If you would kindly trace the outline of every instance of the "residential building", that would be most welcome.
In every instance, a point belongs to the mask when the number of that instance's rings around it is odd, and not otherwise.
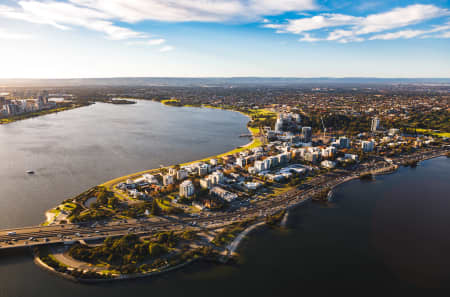
[[[202,164],[198,166],[198,175],[202,176],[207,175],[210,169],[210,168],[209,164]]]
[[[312,128],[310,127],[302,127],[302,131],[301,133],[303,141],[304,142],[310,142],[312,137]]]
[[[237,165],[243,168],[244,167],[246,166],[246,159],[241,157],[240,157],[236,159],[236,165]]]
[[[337,150],[336,149],[334,146],[332,146],[322,149],[321,154],[322,157],[325,158],[333,158],[336,153]]]
[[[336,163],[332,161],[328,160],[323,161],[321,162],[321,166],[325,168],[330,168],[330,169],[335,167],[336,165]]]
[[[399,134],[400,130],[395,128],[391,128],[390,130],[389,128],[388,134],[389,136],[393,136],[397,134]]]
[[[195,190],[194,187],[194,186],[191,180],[184,180],[180,185],[179,193],[180,197],[189,197],[193,195]]]
[[[374,142],[372,141],[362,141],[361,143],[361,147],[364,152],[372,152],[374,148]]]
[[[346,148],[350,147],[350,141],[347,137],[343,136],[344,137],[339,137],[338,141],[339,143],[339,147],[342,148]]]
[[[265,165],[267,164],[263,161],[255,161],[254,165],[255,169],[259,172],[263,171],[267,169]]]
[[[245,184],[245,187],[250,190],[255,190],[261,186],[261,183],[257,182],[249,182]]]
[[[222,172],[218,171],[217,171],[213,173],[208,177],[210,179],[212,184],[214,185],[218,184],[222,184],[224,181],[224,176]]]
[[[200,179],[200,184],[201,188],[206,189],[207,189],[211,188],[212,184],[210,179],[208,178],[204,178]]]
[[[188,172],[184,169],[180,169],[179,171],[178,169],[177,175],[177,179],[181,181],[182,180],[188,177]]]
[[[169,174],[163,176],[163,185],[166,186],[174,183],[174,176]]]
[[[307,152],[304,157],[305,160],[310,162],[313,163],[314,163],[320,160],[321,155],[320,152]]]
[[[279,115],[278,114],[277,120],[275,124],[275,132],[282,132],[283,128],[283,118]]]
[[[380,121],[378,117],[374,117],[372,120],[371,125],[371,130],[372,132],[376,132],[377,131],[379,127]]]
[[[157,178],[153,175],[149,174],[144,174],[142,177],[150,184],[157,184],[159,183]]]
[[[344,159],[350,159],[356,161],[358,160],[358,156],[354,154],[345,154],[344,157]]]
[[[213,187],[210,191],[210,194],[220,198],[228,202],[232,202],[233,201],[238,197],[237,194],[233,193],[230,192],[222,188],[215,186],[217,187]]]

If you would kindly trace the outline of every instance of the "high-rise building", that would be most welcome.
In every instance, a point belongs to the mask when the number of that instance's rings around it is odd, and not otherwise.
[[[304,142],[310,142],[312,137],[312,131],[311,127],[302,127],[302,137]]]
[[[193,195],[194,193],[194,186],[191,180],[185,180],[180,184],[179,193],[180,197],[188,197]]]
[[[281,132],[283,128],[283,118],[279,115],[277,118],[277,120],[275,124],[275,131],[277,132]]]
[[[245,168],[246,163],[246,159],[244,158],[237,158],[236,161],[236,165],[237,165],[243,168],[244,166]]]
[[[182,180],[188,177],[188,172],[184,169],[180,169],[179,171],[178,169],[177,175],[177,179],[181,181]]]
[[[298,123],[301,123],[301,118],[300,114],[292,114],[292,118]]]
[[[36,106],[38,110],[42,109],[44,106],[45,105],[44,102],[43,96],[39,96],[37,100],[36,101]]]
[[[378,117],[374,117],[372,120],[371,125],[371,130],[372,132],[376,132],[377,131],[379,127],[380,121]]]
[[[373,151],[374,147],[374,142],[372,141],[362,141],[361,143],[361,147],[364,152],[369,152]]]
[[[339,143],[340,148],[348,148],[350,146],[350,142],[348,138],[344,136],[343,137],[339,137],[338,141]]]
[[[10,116],[19,113],[19,109],[17,105],[15,104],[7,104],[3,107],[5,107],[6,113],[6,114]]]
[[[255,161],[254,166],[258,172],[259,172],[263,171],[267,169],[265,166],[266,165],[265,162],[261,161]]]
[[[168,175],[164,175],[163,178],[163,185],[166,186],[174,183],[174,176],[172,175],[166,174]]]

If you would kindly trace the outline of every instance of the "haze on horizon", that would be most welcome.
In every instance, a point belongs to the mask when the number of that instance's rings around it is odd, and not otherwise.
[[[109,77],[357,77],[450,78],[450,10],[448,0],[388,1],[384,0],[354,1],[320,0],[91,0],[0,0],[0,78],[86,78]]]

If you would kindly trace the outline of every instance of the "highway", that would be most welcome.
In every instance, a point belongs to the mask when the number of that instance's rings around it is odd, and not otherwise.
[[[360,174],[368,173],[377,174],[392,171],[396,165],[387,165],[385,161],[378,161],[369,167],[359,166],[354,170],[337,170],[313,178],[309,182],[276,197],[259,201],[232,212],[204,213],[197,217],[161,218],[164,220],[156,222],[150,219],[136,219],[125,221],[116,221],[105,223],[89,223],[42,226],[37,226],[0,230],[0,249],[8,249],[53,244],[71,244],[79,240],[87,240],[100,239],[110,236],[121,236],[130,233],[144,235],[162,231],[179,230],[191,226],[202,228],[215,229],[236,222],[255,217],[261,221],[267,216],[288,208],[310,199],[315,194],[324,189],[333,187],[349,180],[358,178]],[[439,150],[411,155],[406,158],[393,159],[394,164],[398,164],[408,160],[427,159],[443,155],[448,151]]]

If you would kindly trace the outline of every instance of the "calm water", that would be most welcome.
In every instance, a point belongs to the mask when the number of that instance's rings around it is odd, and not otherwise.
[[[352,181],[336,189],[333,203],[327,206],[310,203],[299,208],[291,217],[290,229],[282,231],[276,229],[258,230],[243,245],[241,263],[233,266],[228,265],[197,264],[185,269],[156,278],[95,285],[77,284],[63,280],[41,270],[33,264],[29,256],[21,254],[15,256],[0,254],[0,297],[25,296],[152,296],[300,296],[305,294],[328,295],[342,293],[364,296],[377,294],[402,296],[406,294],[417,293],[424,295],[450,286],[450,264],[448,228],[450,224],[450,195],[450,159],[440,158],[421,163],[416,169],[403,168],[395,174],[379,177],[373,182]],[[213,141],[218,133],[221,138],[229,137],[231,142],[235,138],[228,135],[240,134],[245,129],[241,127],[221,134],[214,128],[209,129],[212,136],[204,137]],[[192,140],[191,150],[193,155],[209,155],[200,153],[200,149],[209,144],[197,145]],[[162,108],[167,115],[173,112],[185,114],[183,110],[175,111],[149,103],[149,109]],[[226,118],[234,114],[202,115],[212,121],[220,115]],[[83,137],[97,129],[97,125],[81,133]],[[124,154],[122,163],[134,157]],[[106,166],[103,162],[88,161],[99,165]],[[72,179],[84,180],[74,173]],[[166,161],[155,157],[156,164]],[[99,120],[98,126],[108,130]],[[188,121],[176,119],[184,124],[189,125]],[[107,142],[103,142],[103,147],[110,147]],[[237,115],[243,125],[246,121]],[[80,111],[78,118],[86,113]],[[24,183],[22,187],[33,187]],[[214,121],[227,121],[222,118]],[[39,208],[40,202],[33,207]],[[216,152],[224,150],[218,147]],[[9,212],[2,207],[2,212]],[[217,123],[220,131],[222,125]]]
[[[0,126],[0,228],[40,224],[44,219],[44,212],[61,201],[107,180],[142,170],[194,160],[223,152],[247,143],[249,139],[238,137],[243,133],[248,133],[246,126],[248,118],[238,113],[211,109],[168,107],[155,102],[139,101],[139,104],[127,105],[98,104],[56,114],[35,118]],[[30,169],[35,170],[36,174],[31,176],[24,172]]]

